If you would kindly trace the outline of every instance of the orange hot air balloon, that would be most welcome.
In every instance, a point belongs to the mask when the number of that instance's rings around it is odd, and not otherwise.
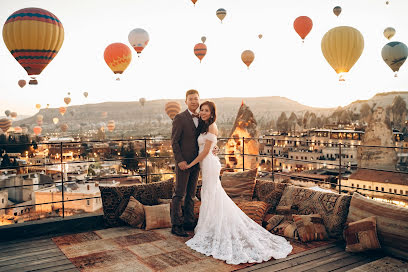
[[[17,112],[11,112],[10,115],[12,118],[16,118],[17,116]]]
[[[6,21],[3,28],[3,38],[6,45],[13,56],[27,72],[29,76],[33,76],[32,80],[28,84],[38,84],[34,76],[40,75],[43,70],[55,57],[61,48],[64,38],[64,29],[59,19],[53,14],[46,10],[38,8],[25,8],[17,11],[10,15]]]
[[[33,129],[34,134],[38,136],[39,135],[40,135],[42,131],[42,127],[38,126],[35,126]]]
[[[35,105],[36,109],[40,110],[41,109],[41,105],[39,104],[37,104]]]
[[[110,120],[108,123],[107,127],[110,132],[112,132],[115,128],[115,121],[114,120]]]
[[[62,132],[66,132],[68,129],[68,125],[65,123],[61,125],[60,128]]]
[[[61,107],[60,106],[59,111],[62,116],[65,114],[66,110],[66,108],[65,107]]]
[[[304,43],[304,40],[311,30],[313,26],[313,22],[312,21],[309,17],[305,16],[301,16],[297,18],[296,18],[293,24],[295,30],[302,39]]]
[[[181,106],[178,102],[174,101],[170,101],[172,102],[167,102],[165,105],[165,110],[167,114],[170,118],[172,121],[176,115],[181,111]]]
[[[132,54],[130,48],[126,45],[122,43],[113,43],[106,47],[106,48],[104,52],[104,57],[105,61],[109,67],[114,73],[115,74],[122,74],[130,64],[132,58]],[[119,78],[116,79],[119,80]]]
[[[26,84],[26,81],[24,80],[20,80],[19,79],[18,84],[22,89]]]
[[[4,132],[2,133],[6,133],[8,131],[12,124],[12,121],[6,118],[2,118],[1,120],[0,118],[0,129]]]
[[[71,101],[71,98],[70,97],[66,97],[65,96],[64,101],[66,104],[67,105],[69,105]]]
[[[197,1],[198,0],[196,0],[191,0],[191,1],[194,5],[194,7]]]
[[[194,53],[200,61],[200,64],[202,59],[203,59],[207,52],[207,46],[203,43],[199,43],[195,45],[194,49]]]
[[[247,66],[249,70],[249,67],[253,61],[255,57],[254,53],[250,50],[246,50],[242,52],[241,57],[242,60]]]
[[[21,127],[17,126],[18,127],[14,127],[15,134],[16,133],[22,133],[23,132]]]

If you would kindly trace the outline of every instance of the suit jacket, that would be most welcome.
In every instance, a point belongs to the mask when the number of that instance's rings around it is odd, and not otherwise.
[[[177,163],[184,161],[188,163],[192,162],[198,155],[198,145],[197,140],[198,134],[192,117],[188,110],[184,111],[184,112],[177,114],[173,120],[172,125],[172,137],[171,137],[173,152]]]

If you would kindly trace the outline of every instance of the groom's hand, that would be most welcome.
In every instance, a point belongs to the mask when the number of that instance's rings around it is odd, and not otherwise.
[[[217,156],[219,152],[219,147],[216,145],[215,145],[212,151],[213,155]]]
[[[182,170],[188,169],[187,168],[187,162],[185,161],[180,162],[178,163],[178,167]]]

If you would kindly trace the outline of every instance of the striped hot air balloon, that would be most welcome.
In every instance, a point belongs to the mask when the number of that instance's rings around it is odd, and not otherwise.
[[[68,129],[68,125],[65,123],[61,125],[60,128],[62,132],[66,132]]]
[[[39,135],[40,135],[42,131],[42,127],[40,126],[35,126],[33,129],[34,134],[38,136]]]
[[[220,20],[222,24],[223,19],[225,18],[227,13],[225,9],[221,8],[220,8],[216,11],[216,15]]]
[[[132,59],[132,55],[131,51],[128,46],[122,43],[113,43],[106,47],[106,48],[104,52],[104,57],[105,61],[109,67],[114,73],[115,74],[122,74],[126,69],[129,65]]]
[[[38,8],[25,8],[15,12],[9,16],[4,25],[3,30],[3,38],[6,45],[10,52],[14,57],[33,79],[28,84],[36,84],[35,76],[39,75],[48,64],[52,61],[59,51],[62,45],[64,38],[64,29],[59,19],[53,14],[46,10]]]
[[[165,105],[165,109],[166,113],[170,118],[172,121],[176,115],[181,111],[181,107],[180,103],[179,103],[175,101],[170,101],[172,102],[167,102]]]
[[[395,77],[397,77],[397,73],[406,60],[408,55],[408,48],[405,44],[401,42],[395,41],[396,42],[391,42],[386,44],[383,48],[381,53],[384,61],[391,69],[395,73]]]
[[[12,124],[12,121],[6,118],[2,118],[1,120],[0,118],[0,129],[4,132],[2,133],[6,133],[8,131]]]
[[[194,53],[200,61],[200,64],[202,59],[203,59],[207,52],[207,46],[203,43],[199,43],[195,45],[194,49]]]
[[[65,114],[66,110],[66,108],[64,107],[59,107],[59,111],[62,116]]]
[[[108,123],[107,127],[110,132],[114,132],[113,131],[115,128],[115,121],[114,120],[110,120]]]

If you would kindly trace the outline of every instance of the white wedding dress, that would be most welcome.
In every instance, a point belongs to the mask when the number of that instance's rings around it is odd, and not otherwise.
[[[269,260],[272,257],[276,259],[285,258],[292,250],[292,246],[285,238],[278,236],[272,234],[247,216],[230,198],[226,193],[222,187],[219,177],[221,166],[219,159],[210,152],[200,164],[202,173],[201,204],[198,223],[194,231],[195,236],[186,242],[187,246],[203,254],[225,261],[229,264],[252,263],[258,263]],[[212,141],[211,151],[217,142],[217,136],[209,132],[198,136],[199,152],[203,151],[206,140]]]

